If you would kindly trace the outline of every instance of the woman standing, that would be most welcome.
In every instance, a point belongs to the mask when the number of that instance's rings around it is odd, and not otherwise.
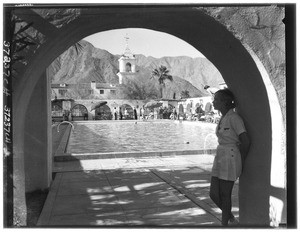
[[[235,182],[242,172],[242,166],[250,146],[250,140],[246,131],[242,118],[233,110],[235,107],[235,101],[234,96],[229,89],[223,89],[216,92],[214,98],[213,103],[214,109],[221,111],[222,116],[216,129],[216,134],[218,138],[218,143],[219,143],[213,165],[210,190],[210,197],[214,202],[222,211],[222,225],[226,226],[233,224],[238,224],[238,222],[234,217],[231,211],[232,205],[231,200],[232,190]]]
[[[125,108],[124,113],[125,119],[129,118],[128,117],[128,113],[127,108]]]

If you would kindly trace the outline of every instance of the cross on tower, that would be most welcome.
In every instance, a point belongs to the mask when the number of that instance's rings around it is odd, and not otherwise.
[[[127,33],[126,33],[125,37],[124,37],[126,41],[126,45],[128,45],[128,43],[129,37]]]
[[[129,37],[127,33],[126,33],[125,37],[124,37],[126,42],[126,46],[124,55],[131,55],[131,52],[129,48],[129,42],[128,44],[129,38]]]

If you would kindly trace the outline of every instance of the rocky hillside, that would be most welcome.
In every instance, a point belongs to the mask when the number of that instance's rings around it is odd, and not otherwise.
[[[202,91],[204,86],[207,85],[217,87],[219,86],[219,84],[224,82],[223,78],[219,72],[211,62],[205,58],[193,58],[184,56],[176,57],[165,57],[157,59],[152,57],[146,57],[143,55],[137,55],[137,64],[143,67],[151,69],[153,67],[158,67],[159,65],[163,65],[167,67],[172,75],[177,76],[189,82],[197,88]],[[206,94],[205,92],[202,94]]]
[[[135,94],[142,95],[137,92],[143,92],[143,97],[159,97],[159,87],[157,81],[150,78],[152,70],[162,65],[166,66],[173,77],[173,82],[167,81],[164,91],[164,98],[173,98],[175,92],[176,99],[180,98],[180,92],[188,90],[191,97],[196,97],[208,95],[203,88],[206,84],[212,86],[218,86],[223,80],[217,69],[205,58],[198,58],[194,59],[189,57],[164,57],[159,59],[142,55],[136,55],[137,61],[136,71],[138,70],[135,80],[131,80],[126,86],[122,86],[123,91],[119,91],[119,97],[130,98],[138,98],[142,96],[132,96]],[[66,83],[70,84],[83,83],[90,83],[91,81],[118,84],[118,63],[119,55],[113,55],[104,50],[96,48],[86,41],[80,41],[81,46],[76,50],[73,46],[66,51],[53,62],[49,68],[49,72],[53,83]]]

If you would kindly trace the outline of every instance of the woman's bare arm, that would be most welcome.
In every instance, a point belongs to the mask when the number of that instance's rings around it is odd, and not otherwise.
[[[239,147],[241,155],[242,160],[242,164],[244,167],[244,163],[246,158],[249,151],[251,142],[249,137],[247,133],[245,132],[244,132],[239,135],[240,145]]]

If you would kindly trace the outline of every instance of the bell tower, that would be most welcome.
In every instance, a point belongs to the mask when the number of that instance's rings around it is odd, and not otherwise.
[[[123,54],[119,60],[119,71],[117,75],[118,75],[119,79],[119,84],[126,82],[126,79],[129,79],[136,75],[136,59],[134,53],[133,55],[131,51],[129,48],[129,38],[127,34],[126,33],[125,39],[126,45],[125,50]]]

